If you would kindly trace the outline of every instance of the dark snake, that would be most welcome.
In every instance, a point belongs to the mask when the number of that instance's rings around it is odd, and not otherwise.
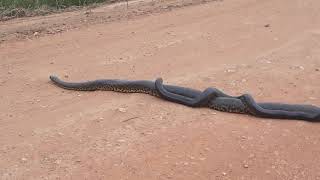
[[[126,93],[143,93],[158,97],[173,102],[185,105],[191,107],[208,107],[216,110],[225,112],[247,114],[262,118],[281,119],[290,119],[303,120],[311,122],[320,122],[320,108],[312,105],[296,104],[272,103],[267,102],[263,103],[257,103],[250,94],[244,94],[240,96],[230,96],[215,88],[208,88],[203,91],[194,90],[194,89],[171,85],[164,85],[161,78],[156,79],[156,81],[138,80],[133,81],[114,79],[103,79],[81,82],[66,82],[61,80],[55,76],[50,76],[51,81],[56,85],[64,89],[82,91],[93,91],[97,90],[112,91]]]

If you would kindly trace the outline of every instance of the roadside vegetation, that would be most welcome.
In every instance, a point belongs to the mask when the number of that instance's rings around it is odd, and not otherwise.
[[[115,2],[115,0],[0,0],[0,20],[5,20],[17,17],[31,16],[38,15],[43,15],[54,12],[68,9],[72,9],[86,6],[90,5],[94,5],[98,3],[109,2]]]

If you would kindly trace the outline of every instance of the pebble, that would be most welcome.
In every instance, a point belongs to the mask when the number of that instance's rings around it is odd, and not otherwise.
[[[295,65],[290,68],[292,69],[299,69],[303,70],[306,69],[302,66],[298,65]]]
[[[316,68],[315,71],[320,71],[320,69],[318,68]]]
[[[261,63],[271,64],[272,62],[268,60],[264,59],[259,60],[260,64]]]
[[[120,112],[124,112],[123,113],[127,112],[126,108],[118,108],[119,113]]]
[[[272,62],[267,60],[266,62],[267,64],[271,64]]]
[[[35,33],[32,35],[37,36],[39,35],[39,32],[33,32]]]
[[[60,132],[58,132],[58,135],[63,136],[64,134]]]
[[[245,168],[248,168],[250,166],[247,164],[243,164],[244,169]]]
[[[227,69],[226,72],[229,73],[233,73],[237,71],[234,69]]]
[[[55,164],[59,164],[57,165],[61,164],[61,159],[60,161],[59,159],[55,161]]]
[[[21,158],[21,161],[26,162],[27,160],[27,158],[23,158],[25,157]]]
[[[270,27],[270,24],[265,24],[264,27]]]

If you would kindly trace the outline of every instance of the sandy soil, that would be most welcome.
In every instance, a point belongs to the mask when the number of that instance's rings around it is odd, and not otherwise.
[[[320,105],[320,15],[319,11],[320,1],[308,0],[271,0],[267,1],[249,0],[227,0],[197,4],[168,11],[164,8],[154,8],[156,3],[145,7],[146,14],[133,15],[129,18],[115,18],[112,22],[104,21],[103,15],[117,10],[106,6],[91,11],[94,13],[101,13],[101,23],[98,15],[92,17],[93,23],[79,23],[74,12],[45,17],[18,19],[0,23],[2,38],[0,46],[0,132],[0,179],[149,179],[173,179],[177,180],[212,179],[320,179],[320,145],[319,125],[300,121],[259,119],[251,116],[225,113],[207,109],[195,109],[172,103],[145,94],[124,94],[112,92],[79,92],[62,90],[51,84],[48,77],[51,73],[71,81],[89,80],[101,78],[134,79],[153,80],[158,77],[163,77],[166,83],[201,89],[211,86],[219,88],[229,94],[238,95],[246,92],[250,93],[259,101],[277,101],[291,103],[306,103]],[[23,26],[27,32],[42,25],[44,31],[29,33],[20,40],[17,31]],[[64,30],[48,35],[46,31],[54,26]],[[85,16],[89,13],[77,12]],[[64,21],[64,26],[58,23]],[[182,3],[181,1],[168,3]]]

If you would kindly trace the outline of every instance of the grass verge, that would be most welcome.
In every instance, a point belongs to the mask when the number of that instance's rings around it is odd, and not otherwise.
[[[31,16],[36,15],[44,15],[49,13],[69,8],[76,7],[81,7],[99,3],[108,2],[114,2],[114,0],[0,0],[0,20],[5,20],[17,17]]]

